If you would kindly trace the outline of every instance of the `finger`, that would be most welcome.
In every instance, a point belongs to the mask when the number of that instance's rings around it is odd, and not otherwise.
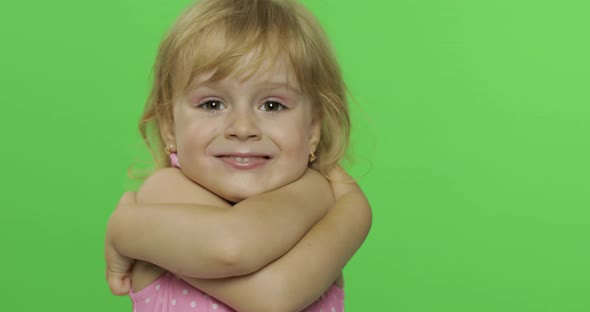
[[[336,165],[329,171],[328,175],[333,179],[340,182],[352,182],[353,178],[341,167],[342,166]]]
[[[131,281],[128,275],[119,273],[111,272],[107,272],[107,280],[109,287],[111,291],[114,295],[119,295],[119,296],[128,294],[131,288]]]
[[[349,193],[359,191],[358,185],[354,180],[341,166],[336,166],[329,171],[330,178],[330,182],[332,189],[334,197],[337,200],[341,199],[345,195]]]

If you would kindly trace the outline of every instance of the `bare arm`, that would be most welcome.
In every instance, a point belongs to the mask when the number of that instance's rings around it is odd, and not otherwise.
[[[329,183],[315,171],[309,170],[298,180],[274,191],[245,200],[230,208],[229,204],[186,178],[178,169],[162,169],[145,181],[137,195],[140,208],[132,205],[119,207],[110,219],[107,234],[108,240],[119,253],[125,256],[150,262],[180,275],[207,278],[216,278],[248,274],[257,270],[287,252],[324,213],[331,200]]]
[[[346,264],[361,245],[366,237],[370,228],[372,216],[368,201],[356,183],[344,183],[334,182],[333,186],[338,199],[330,210],[288,253],[259,271],[250,275],[223,279],[203,279],[182,277],[187,282],[240,311],[299,311],[315,301],[332,284]],[[339,169],[338,175],[342,180],[351,179],[344,172]]]
[[[355,183],[333,183],[334,194],[338,200],[325,217],[320,220],[287,254],[253,274],[236,277],[217,279],[203,279],[180,276],[196,287],[240,311],[299,311],[317,299],[336,279],[344,266],[364,241],[371,224],[371,210],[365,197]],[[351,180],[340,168],[334,178],[338,180]],[[176,200],[193,200],[185,194],[174,194]],[[178,260],[186,254],[176,254]],[[174,271],[172,267],[162,267]]]

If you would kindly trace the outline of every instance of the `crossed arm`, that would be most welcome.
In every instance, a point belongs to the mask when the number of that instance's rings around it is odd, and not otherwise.
[[[271,192],[252,197],[233,206],[187,178],[177,169],[169,168],[158,171],[147,179],[137,193],[137,200],[141,207],[128,206],[116,210],[109,223],[109,231],[115,248],[123,255],[155,264],[179,275],[204,278],[221,278],[252,273],[287,252],[326,211],[333,201],[330,186],[319,173],[309,170],[297,181]]]
[[[298,311],[311,303],[324,292],[338,276],[344,266],[366,237],[371,221],[370,209],[365,197],[355,183],[331,183],[337,200],[332,208],[324,215],[332,200],[330,185],[317,173],[310,170],[298,181],[272,192],[253,197],[230,208],[227,203],[187,179],[175,169],[168,169],[145,182],[138,194],[139,207],[132,206],[117,209],[109,224],[110,239],[122,255],[151,262],[180,276],[188,282],[240,311]],[[340,178],[345,181],[349,177],[342,171]],[[325,216],[306,233],[308,229],[322,216]]]
[[[363,242],[368,232],[371,221],[371,216],[366,199],[354,194],[347,194],[340,198],[322,219],[312,227],[308,233],[285,255],[255,273],[245,276],[222,279],[202,279],[182,277],[185,281],[219,299],[238,311],[300,311],[315,301],[334,282],[346,264]]]

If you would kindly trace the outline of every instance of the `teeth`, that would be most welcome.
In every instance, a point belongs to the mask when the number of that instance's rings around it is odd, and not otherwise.
[[[232,157],[230,158],[239,163],[247,163],[255,159],[253,158],[255,157]]]

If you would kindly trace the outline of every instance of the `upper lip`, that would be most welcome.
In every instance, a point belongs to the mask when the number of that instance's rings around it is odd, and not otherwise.
[[[272,156],[267,154],[259,153],[248,152],[244,153],[236,152],[231,152],[227,153],[222,153],[216,154],[213,156],[218,157],[240,157],[244,158],[249,157],[259,157],[272,158]]]

